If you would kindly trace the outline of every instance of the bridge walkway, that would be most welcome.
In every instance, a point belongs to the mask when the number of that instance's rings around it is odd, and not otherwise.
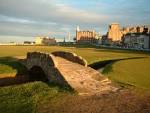
[[[55,57],[55,61],[57,62],[57,67],[59,71],[72,88],[74,88],[78,93],[82,95],[83,94],[94,94],[106,91],[111,91],[116,90],[116,88],[112,86],[111,81],[109,80],[97,71],[89,67],[86,67],[76,63],[74,63],[63,58],[59,57]]]

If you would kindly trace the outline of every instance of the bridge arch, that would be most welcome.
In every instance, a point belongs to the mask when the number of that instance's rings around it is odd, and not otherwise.
[[[40,81],[47,82],[48,80],[48,78],[43,69],[39,66],[35,66],[37,65],[34,66],[29,70],[28,71],[29,76],[28,74],[29,81]]]
[[[67,82],[63,77],[57,68],[57,62],[55,61],[55,57],[53,55],[39,52],[29,52],[28,54],[27,52],[27,57],[24,62],[24,64],[27,68],[29,72],[29,79],[34,80],[32,81],[36,80],[40,80],[40,78],[45,81],[45,80],[49,80],[47,81],[55,83],[62,85],[68,86],[68,83]],[[39,76],[34,75],[36,74],[39,74]],[[40,77],[43,75],[45,77]]]

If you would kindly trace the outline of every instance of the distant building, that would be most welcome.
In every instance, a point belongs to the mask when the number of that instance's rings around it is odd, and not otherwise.
[[[42,45],[43,43],[43,37],[36,37],[35,44],[38,45]]]
[[[121,29],[122,34],[124,35],[128,33],[148,33],[150,30],[150,28],[145,26],[136,26],[132,27],[128,27]]]
[[[122,36],[123,36],[123,35],[120,30],[119,24],[115,23],[111,24],[109,27],[108,34],[108,38],[112,40],[113,41],[120,41]]]
[[[57,43],[55,39],[56,38],[43,37],[37,37],[35,41],[35,44],[38,45],[56,45]]]
[[[113,41],[115,42],[120,41],[121,41],[122,37],[127,34],[130,33],[149,33],[150,31],[150,27],[143,26],[139,26],[129,27],[120,28],[119,24],[115,23],[114,23],[110,25],[108,31],[107,37]]]
[[[138,33],[130,33],[126,34],[123,38],[123,43],[126,48],[130,48],[141,49],[150,49],[150,36],[148,34]]]
[[[79,43],[97,43],[96,34],[97,33],[93,30],[94,31],[80,31],[79,27],[77,27],[76,32],[76,42]]]

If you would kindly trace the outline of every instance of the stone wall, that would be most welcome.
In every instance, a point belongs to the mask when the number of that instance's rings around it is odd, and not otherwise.
[[[55,58],[52,54],[48,54],[39,52],[29,52],[28,54],[27,52],[27,57],[23,62],[23,63],[27,68],[29,70],[35,66],[37,66],[41,68],[43,70],[49,81],[50,82],[56,83],[62,85],[68,86],[68,84],[59,71],[58,72],[57,65],[57,61],[56,63]]]
[[[80,64],[86,67],[87,67],[87,61],[80,56],[77,55],[77,54],[69,52],[60,51],[57,51],[52,53],[54,56],[58,56],[73,62],[76,63]]]
[[[36,61],[39,61],[37,62],[39,63],[43,63],[44,66],[45,64],[45,63],[50,66],[56,67],[56,63],[53,56],[46,53],[36,52],[29,52],[28,51],[27,56],[26,60],[27,58],[27,63],[31,64],[32,66],[31,62],[33,63],[33,64],[37,63]],[[40,64],[41,66],[43,64]],[[32,61],[30,62],[28,61]]]

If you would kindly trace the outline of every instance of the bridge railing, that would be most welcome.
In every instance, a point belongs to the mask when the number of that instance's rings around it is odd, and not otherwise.
[[[55,51],[57,52],[53,52],[51,53],[55,56],[58,56],[73,62],[76,63],[80,64],[86,67],[87,65],[87,61],[83,58],[82,57],[77,55],[77,54],[69,52],[61,51]]]

